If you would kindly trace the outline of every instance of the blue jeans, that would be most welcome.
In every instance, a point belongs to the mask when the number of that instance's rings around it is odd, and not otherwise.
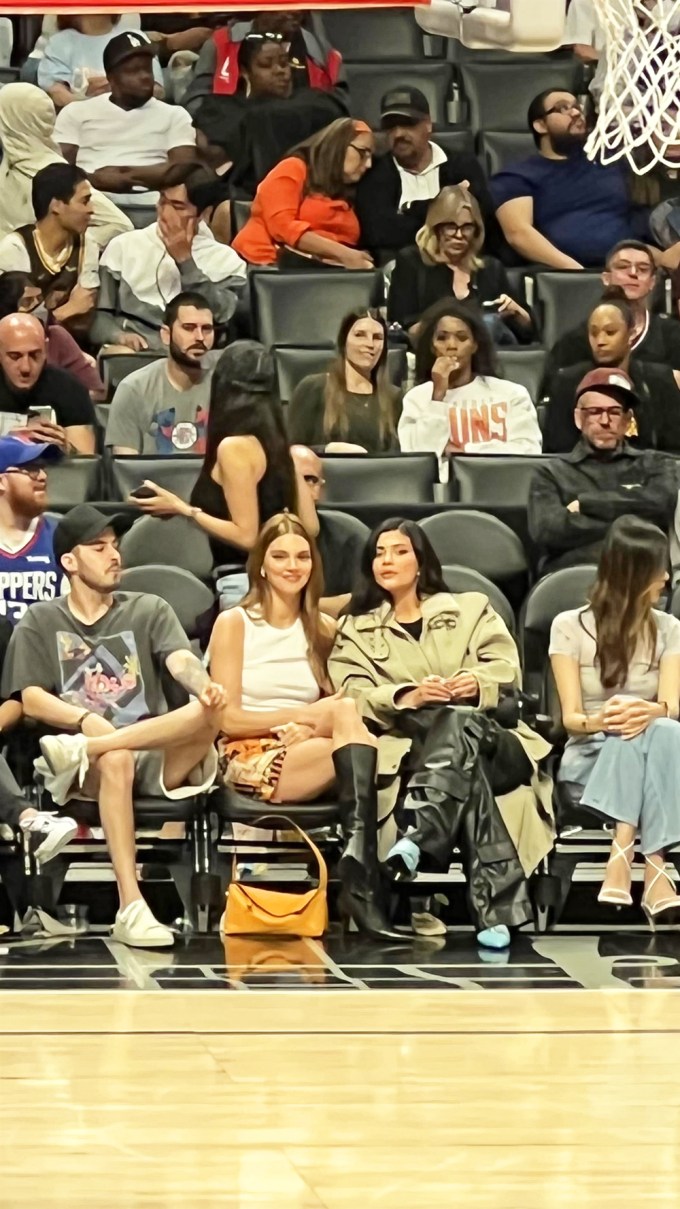
[[[642,734],[631,740],[625,740],[616,736],[606,736],[584,788],[582,804],[615,821],[632,825],[639,829],[641,851],[647,854],[663,850],[680,843],[680,723],[671,719],[662,718],[654,721]]]

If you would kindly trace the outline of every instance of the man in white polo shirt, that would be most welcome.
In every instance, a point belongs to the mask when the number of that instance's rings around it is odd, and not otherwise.
[[[181,106],[170,105],[154,97],[153,47],[144,34],[127,30],[110,41],[104,51],[104,69],[111,88],[110,93],[86,99],[75,105],[66,106],[57,117],[55,135],[68,162],[78,164],[88,175],[93,185],[111,196],[112,200],[129,204],[153,205],[157,199],[156,186],[171,162],[195,158],[195,134],[189,114]]]

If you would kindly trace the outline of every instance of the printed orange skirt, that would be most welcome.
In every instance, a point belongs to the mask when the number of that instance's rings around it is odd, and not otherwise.
[[[287,748],[277,739],[263,737],[230,741],[225,738],[218,739],[219,778],[223,783],[230,786],[239,793],[266,801],[270,801],[276,790]]]

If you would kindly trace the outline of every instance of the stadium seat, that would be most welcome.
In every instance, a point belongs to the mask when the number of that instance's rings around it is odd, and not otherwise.
[[[276,348],[275,355],[279,395],[282,403],[289,403],[296,385],[307,375],[325,372],[336,355],[335,349],[293,348]],[[387,365],[391,380],[395,385],[400,386],[406,375],[406,349],[396,348],[388,351]]]
[[[112,486],[116,498],[126,500],[129,493],[137,488],[147,479],[175,493],[184,500],[188,501],[203,462],[203,458],[191,455],[160,457],[148,457],[143,456],[117,456],[110,459]]]
[[[163,353],[149,350],[136,353],[122,354],[104,354],[100,356],[100,370],[107,389],[107,399],[111,400],[120,382],[131,373],[151,363],[164,357]]]
[[[400,454],[374,457],[359,455],[342,455],[326,456],[323,460],[326,489],[325,498],[329,504],[338,506],[362,501],[369,502],[377,500],[382,504],[393,503],[397,513],[401,502],[432,503],[434,483],[438,481],[438,463],[434,454]]]
[[[381,304],[384,294],[384,280],[379,270],[359,271],[330,270],[311,272],[254,272],[251,277],[251,293],[254,311],[254,323],[260,339],[265,345],[326,348],[335,342],[341,321],[350,310]]]
[[[527,133],[527,111],[532,98],[547,88],[572,90],[577,84],[578,68],[574,60],[547,60],[532,62],[530,71],[526,65],[513,63],[469,62],[462,64],[459,70],[465,97],[468,101],[470,125],[474,131],[513,131]]]
[[[391,63],[396,60],[417,61],[423,57],[423,35],[415,21],[411,9],[404,7],[381,7],[375,9],[325,10],[323,14],[324,28],[332,46],[341,52],[346,62],[382,61]]]
[[[231,216],[233,232],[235,234],[241,231],[250,217],[252,205],[252,200],[239,198],[240,199],[233,198],[231,202]]]
[[[204,635],[204,629],[201,624],[202,620],[215,607],[215,597],[212,591],[194,575],[180,567],[157,563],[134,567],[124,570],[120,582],[121,589],[126,591],[148,593],[162,597],[172,608],[188,637],[193,640],[201,639]]]
[[[78,503],[101,498],[103,494],[100,459],[96,457],[77,457],[64,459],[49,467],[47,475],[47,489],[48,507],[57,512],[64,512]]]
[[[189,519],[181,516],[165,518],[145,516],[138,519],[124,536],[120,545],[123,567],[127,569],[157,564],[180,568],[205,582],[210,580],[214,562],[209,540],[206,534]]]
[[[479,136],[479,154],[487,175],[491,176],[510,164],[524,159],[536,153],[536,147],[529,131],[490,131],[482,130]]]
[[[456,455],[450,459],[450,469],[449,486],[452,499],[473,507],[479,505],[487,506],[510,503],[526,508],[528,504],[530,487],[536,468],[542,464],[543,458],[538,456],[485,455]]]
[[[449,155],[460,153],[474,154],[474,143],[472,132],[467,128],[460,129],[435,129],[431,139]]]
[[[5,84],[17,82],[20,80],[20,68],[8,66],[0,67],[0,87]],[[419,36],[422,44],[422,34],[418,31]]]
[[[365,121],[375,128],[379,126],[380,112],[380,101],[383,94],[392,89],[406,86],[418,88],[426,97],[429,103],[433,121],[445,125],[447,121],[446,105],[451,96],[452,68],[447,62],[431,61],[405,63],[400,65],[374,62],[350,63],[346,64],[352,115]]]
[[[548,649],[551,625],[558,613],[584,605],[596,574],[597,566],[588,564],[560,569],[547,575],[536,583],[529,593],[521,611],[520,622],[520,643],[525,689],[542,695],[544,689],[546,668],[548,663]]]
[[[119,208],[123,211],[130,220],[136,229],[146,228],[157,221],[157,211],[155,206],[126,204],[120,204]]]
[[[497,350],[497,359],[500,370],[501,377],[520,384],[526,388],[535,404],[539,402],[541,395],[541,387],[543,379],[546,354],[544,348],[520,348],[514,349],[502,348]]]
[[[593,307],[601,297],[604,289],[600,274],[596,272],[542,271],[536,275],[536,291],[538,306],[542,316],[541,324],[542,342],[550,350],[559,337],[584,321]]]
[[[442,565],[443,577],[450,591],[454,593],[481,592],[488,596],[490,604],[503,620],[510,631],[514,635],[516,628],[516,623],[513,609],[507,598],[498,586],[478,571],[470,567],[457,565]]]
[[[441,563],[448,565],[456,564],[474,570],[498,585],[518,577],[526,579],[528,568],[526,553],[518,536],[506,525],[493,515],[478,511],[461,509],[453,512],[441,513],[425,518],[421,523],[421,528],[430,540]]]

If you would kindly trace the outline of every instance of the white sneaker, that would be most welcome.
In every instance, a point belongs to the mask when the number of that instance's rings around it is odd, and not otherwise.
[[[143,899],[137,899],[122,910],[118,910],[112,931],[112,939],[128,946],[144,948],[169,947],[174,944],[174,935],[171,930],[158,922]]]
[[[59,805],[65,804],[75,783],[81,789],[89,766],[89,758],[86,751],[87,739],[83,734],[77,733],[46,736],[40,740],[40,746],[44,759],[36,762],[35,767],[44,777],[46,787],[50,793],[54,802]]]
[[[41,864],[45,864],[56,856],[69,842],[76,834],[78,826],[74,819],[66,816],[59,817],[52,813],[42,811],[20,821],[20,827],[23,832],[45,836],[34,852],[35,859]]]

